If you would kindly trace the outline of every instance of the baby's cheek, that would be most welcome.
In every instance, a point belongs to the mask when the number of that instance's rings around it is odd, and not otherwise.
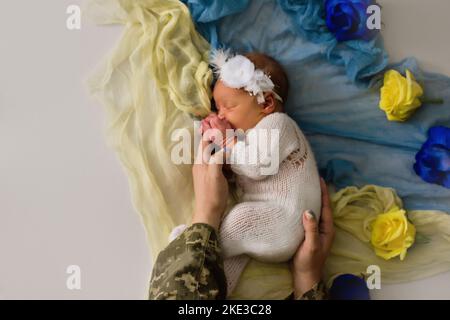
[[[238,113],[234,113],[229,115],[228,120],[232,127],[236,129],[241,127],[243,122],[244,122],[248,115],[244,114],[242,115]]]
[[[232,118],[228,120],[230,124],[233,129],[237,129],[240,128],[240,121],[235,120],[237,119]]]

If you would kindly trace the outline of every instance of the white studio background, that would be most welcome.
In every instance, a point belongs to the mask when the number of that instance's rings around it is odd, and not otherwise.
[[[105,126],[103,110],[88,94],[84,81],[100,60],[116,42],[120,34],[120,28],[91,26],[83,17],[81,31],[69,31],[66,27],[66,9],[71,4],[81,4],[81,1],[57,0],[16,0],[2,2],[0,13],[0,154],[0,298],[49,299],[136,299],[145,298],[150,264],[144,229],[132,206],[127,180],[113,151],[107,147],[104,136]],[[66,268],[70,265],[78,265],[81,269],[81,290],[68,290]]]
[[[120,27],[96,27],[83,17],[81,30],[70,31],[66,27],[66,10],[69,5],[82,5],[79,0],[2,1],[0,15],[0,299],[145,299],[151,265],[143,227],[132,206],[127,181],[114,152],[107,147],[104,136],[105,130],[103,109],[88,96],[84,80],[120,37]],[[450,74],[450,42],[446,41],[446,34],[450,29],[450,0],[383,0],[384,37],[393,62],[408,56],[416,56],[426,69]],[[372,293],[374,298],[450,298],[450,272],[429,279],[401,285],[382,286],[382,290]],[[69,265],[78,265],[81,269],[81,290],[69,290],[66,285],[67,276],[66,270]]]

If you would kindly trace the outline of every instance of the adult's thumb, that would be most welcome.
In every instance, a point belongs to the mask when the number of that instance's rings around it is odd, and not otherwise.
[[[220,170],[222,169],[222,165],[223,165],[226,159],[225,158],[225,154],[223,150],[224,149],[221,149],[213,155],[211,157],[208,164],[212,166],[215,165],[215,169]]]
[[[313,211],[309,210],[308,210],[303,213],[303,223],[305,234],[305,245],[311,249],[317,249],[319,246],[319,240],[320,242],[319,233],[318,222],[315,215]]]

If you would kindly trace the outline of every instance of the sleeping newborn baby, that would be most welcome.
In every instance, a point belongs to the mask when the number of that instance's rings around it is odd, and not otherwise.
[[[225,162],[236,176],[236,182],[242,193],[238,203],[223,218],[219,231],[229,295],[233,292],[241,274],[250,258],[269,263],[286,262],[292,258],[304,238],[302,222],[302,213],[306,210],[312,210],[318,215],[321,210],[321,196],[319,176],[314,156],[305,137],[295,122],[283,112],[283,106],[288,94],[288,79],[281,65],[269,56],[257,53],[232,56],[228,51],[219,50],[212,52],[211,63],[218,78],[213,92],[217,113],[213,113],[201,122],[201,131],[204,139],[208,139],[224,151]],[[182,232],[185,226],[179,226],[173,230],[169,239],[173,239]],[[229,135],[230,130],[242,134]]]
[[[202,134],[209,134],[209,139],[222,146],[227,156],[226,161],[236,176],[236,181],[243,193],[238,203],[225,215],[220,228],[220,237],[223,253],[225,271],[228,283],[228,294],[232,292],[250,257],[260,261],[274,263],[287,261],[292,258],[304,238],[302,222],[302,213],[309,209],[319,214],[321,210],[321,196],[319,176],[314,156],[306,139],[294,120],[283,112],[283,105],[288,93],[288,79],[281,65],[270,57],[259,53],[231,56],[228,51],[219,50],[212,53],[211,63],[218,78],[213,93],[217,111],[202,121]],[[220,132],[220,136],[226,137],[226,130],[232,128],[246,133],[240,138],[218,140],[214,132]]]

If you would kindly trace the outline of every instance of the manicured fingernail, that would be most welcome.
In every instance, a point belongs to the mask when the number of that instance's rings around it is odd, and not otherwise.
[[[306,218],[309,220],[314,220],[315,218],[315,213],[311,210],[307,210],[306,213]]]

